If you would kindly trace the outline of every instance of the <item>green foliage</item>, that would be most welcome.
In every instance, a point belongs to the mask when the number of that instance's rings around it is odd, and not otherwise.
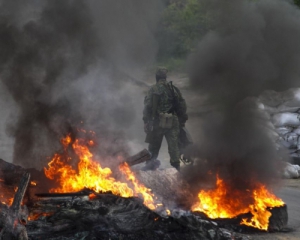
[[[171,58],[167,58],[159,62],[158,63],[159,66],[163,66],[167,68],[170,72],[183,72],[184,70],[185,59],[183,58],[175,58],[169,57]]]
[[[209,1],[193,0],[164,0],[167,6],[162,16],[159,27],[158,27],[156,39],[158,40],[159,52],[158,50],[157,60],[159,64],[167,67],[171,70],[182,70],[184,67],[184,60],[195,48],[197,44],[209,29],[213,29],[213,16],[209,16],[208,12],[206,11],[207,7],[205,4],[209,4]],[[293,0],[296,5],[300,7],[300,0]],[[259,1],[257,0],[249,0],[252,1]]]
[[[205,14],[205,9],[201,0],[176,0],[176,1],[172,1],[164,11],[160,26],[157,33],[157,37],[159,45],[158,61],[163,62],[168,62],[174,66],[178,65],[179,62],[184,62],[179,60],[184,58],[195,48],[197,43],[206,32],[209,27],[208,20],[209,19]]]

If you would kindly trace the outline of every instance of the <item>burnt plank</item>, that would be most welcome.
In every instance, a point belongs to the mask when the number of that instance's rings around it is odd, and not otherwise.
[[[5,223],[2,230],[0,234],[0,239],[4,240],[8,239],[13,240],[26,240],[28,239],[26,229],[24,225],[27,223],[28,211],[26,207],[22,207],[21,204],[25,194],[30,178],[30,174],[28,173],[24,173],[21,179],[16,193],[14,197],[13,202],[11,206],[7,211],[4,217],[4,223]]]

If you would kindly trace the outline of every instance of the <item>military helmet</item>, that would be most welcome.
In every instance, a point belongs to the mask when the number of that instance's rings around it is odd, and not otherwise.
[[[166,79],[167,77],[167,72],[168,72],[167,68],[163,67],[158,67],[156,73],[156,80],[162,79]]]

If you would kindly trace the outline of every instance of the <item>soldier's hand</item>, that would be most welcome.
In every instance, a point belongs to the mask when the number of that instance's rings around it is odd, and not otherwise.
[[[149,122],[144,124],[144,129],[145,133],[148,133],[153,131],[153,121],[149,121]]]
[[[149,132],[149,123],[144,123],[144,132],[147,133]]]
[[[151,132],[153,131],[154,125],[154,121],[152,120],[151,119],[148,123],[148,131]]]

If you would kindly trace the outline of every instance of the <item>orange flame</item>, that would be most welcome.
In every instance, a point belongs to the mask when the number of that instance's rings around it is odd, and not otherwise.
[[[166,209],[166,211],[167,215],[171,215],[171,211],[168,209]]]
[[[0,197],[0,201],[1,203],[6,205],[11,206],[13,202],[13,197],[9,197],[6,193],[5,195],[1,194]],[[10,193],[9,195],[11,195]]]
[[[218,218],[233,218],[239,215],[251,212],[253,216],[250,221],[247,219],[242,219],[241,224],[264,230],[268,229],[270,215],[272,215],[268,208],[284,206],[284,202],[266,189],[265,185],[258,183],[254,184],[254,190],[250,190],[234,189],[228,184],[217,176],[216,185],[215,189],[204,191],[202,189],[198,195],[199,202],[192,206],[192,211],[197,211],[204,212],[209,217],[213,219]]]
[[[33,181],[31,181],[30,184],[32,186],[37,186],[37,183]]]
[[[134,192],[137,194],[141,194],[144,200],[144,204],[150,209],[153,210],[157,207],[154,204],[154,196],[151,192],[151,189],[146,188],[144,185],[139,183],[135,176],[130,169],[127,163],[126,162],[122,164],[121,164],[119,168],[120,168],[121,172],[124,173],[127,179],[127,180],[131,181],[134,187]]]
[[[151,209],[155,209],[155,206],[151,190],[140,184],[138,182],[134,175],[131,171],[127,164],[122,164],[120,167],[121,172],[125,175],[126,179],[130,181],[133,186],[133,189],[126,183],[121,182],[112,177],[112,172],[110,168],[102,168],[99,162],[93,161],[93,154],[90,152],[89,147],[94,145],[93,140],[76,139],[73,143],[70,134],[60,141],[64,148],[64,154],[55,154],[51,161],[48,164],[48,168],[44,168],[45,175],[50,179],[55,180],[59,183],[60,187],[51,189],[50,192],[55,192],[59,193],[80,191],[85,188],[95,191],[97,193],[110,191],[114,194],[124,197],[129,197],[142,195],[144,199],[144,204]],[[67,150],[70,146],[78,157],[79,161],[75,169],[71,164],[72,159],[68,155]]]
[[[43,216],[48,217],[46,216],[51,216],[54,214],[51,212],[46,212],[42,213],[38,213],[32,214],[28,217],[28,221],[33,221],[37,220],[41,217]]]

